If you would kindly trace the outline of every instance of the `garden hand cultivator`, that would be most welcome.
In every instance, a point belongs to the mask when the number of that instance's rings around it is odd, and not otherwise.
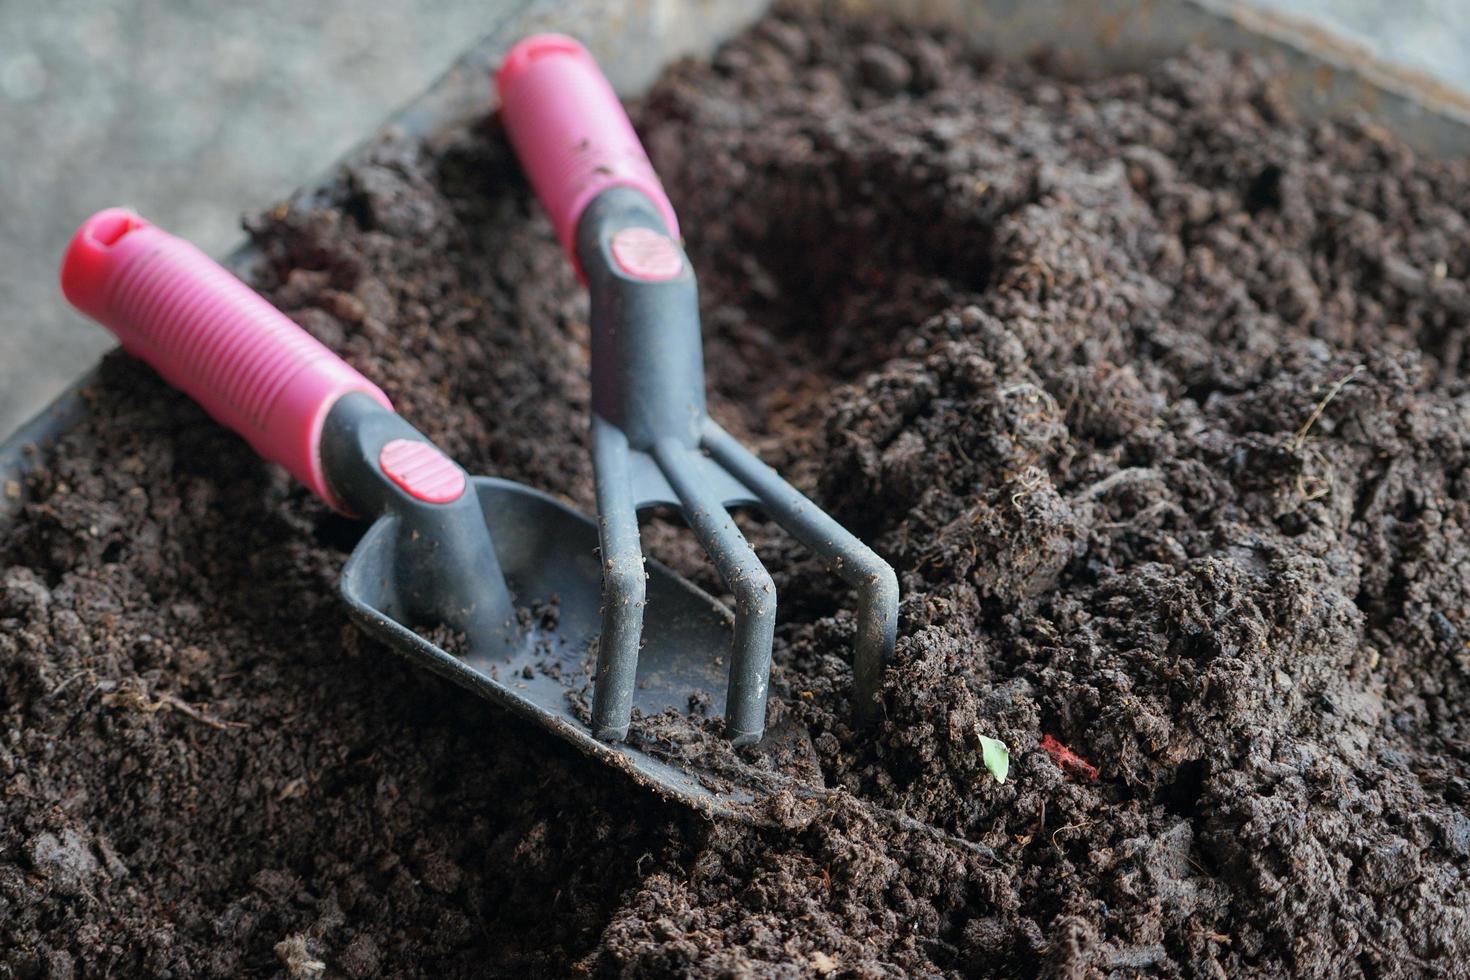
[[[678,242],[678,220],[620,103],[589,53],[573,39],[540,34],[513,47],[497,75],[503,123],[565,250],[590,291],[592,335],[592,436],[599,516],[604,604],[592,714],[595,736],[613,741],[627,735],[636,693],[645,685],[648,625],[667,614],[647,588],[637,520],[640,507],[677,505],[735,599],[735,622],[725,709],[727,735],[738,745],[758,741],[763,733],[776,607],[772,578],[734,524],[726,508],[757,503],[858,591],[858,610],[854,660],[854,707],[861,721],[875,713],[881,670],[895,643],[898,585],[891,566],[736,441],[706,414],[697,286],[688,260]]]

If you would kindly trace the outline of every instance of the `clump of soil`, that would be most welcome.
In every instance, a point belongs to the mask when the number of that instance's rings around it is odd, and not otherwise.
[[[59,442],[0,552],[0,975],[92,975],[539,975],[1454,975],[1470,951],[1470,425],[1465,369],[1470,171],[1419,159],[1364,119],[1314,125],[1295,118],[1261,64],[1203,51],[1135,73],[1080,84],[1038,67],[999,67],[955,40],[898,26],[775,16],[703,63],[673,68],[641,106],[640,127],[680,214],[703,289],[713,414],[894,561],[905,589],[900,642],[877,732],[849,728],[850,595],[770,525],[746,523],[781,590],[774,710],[807,727],[824,782],[844,791],[818,808],[773,800],[774,829],[704,823],[439,680],[415,672],[347,625],[332,583],[359,529],[328,511],[130,359],[106,360],[85,421]],[[471,468],[541,485],[589,508],[585,303],[500,134],[491,122],[429,147],[388,139],[346,167],[332,191],[252,220],[262,292],[385,388],[405,415]],[[714,588],[687,539],[659,530],[659,552]],[[981,762],[980,735],[1010,746],[1010,779],[999,785]]]

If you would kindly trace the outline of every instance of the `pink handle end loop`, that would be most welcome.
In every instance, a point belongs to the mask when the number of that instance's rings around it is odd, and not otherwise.
[[[524,169],[548,213],[563,247],[576,265],[576,227],[584,209],[603,191],[616,186],[630,187],[644,193],[658,208],[672,237],[679,238],[677,217],[615,92],[589,52],[578,41],[560,34],[542,34],[523,39],[510,50],[496,75],[503,122]]]
[[[125,208],[110,208],[96,213],[86,220],[74,235],[65,255],[61,271],[61,286],[66,299],[82,313],[97,320],[105,306],[104,292],[112,260],[110,248],[131,232],[153,227],[144,218]]]
[[[70,242],[61,267],[62,292],[76,308],[114,333],[128,352],[150,364],[169,383],[189,395],[213,417],[246,439],[261,456],[279,463],[335,509],[346,510],[332,494],[320,464],[319,442],[325,418],[338,399],[351,392],[363,392],[391,410],[391,404],[381,390],[195,246],[158,228],[127,209],[107,209],[86,220]]]

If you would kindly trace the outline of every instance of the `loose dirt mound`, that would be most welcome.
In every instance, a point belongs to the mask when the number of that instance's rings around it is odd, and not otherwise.
[[[807,725],[827,784],[847,791],[817,810],[774,800],[775,830],[704,824],[442,682],[415,672],[347,626],[332,585],[359,528],[334,516],[135,362],[112,356],[89,397],[93,416],[63,440],[0,552],[0,975],[564,975],[575,970],[636,975],[1455,975],[1470,952],[1470,540],[1470,392],[1465,383],[1470,174],[1419,159],[1363,119],[1318,126],[1295,120],[1261,65],[1203,52],[1135,74],[1077,85],[1044,68],[999,68],[953,42],[903,27],[769,19],[707,64],[674,68],[641,107],[641,128],[680,214],[703,288],[713,414],[894,561],[906,596],[880,731],[848,729],[850,596],[771,526],[746,523],[781,590],[775,708]],[[486,123],[434,149],[388,141],[345,169],[330,200],[281,207],[250,224],[264,258],[254,284],[385,388],[403,413],[470,468],[541,485],[589,508],[585,304],[496,127]],[[657,528],[657,551],[714,589],[687,538]],[[1010,745],[1011,778],[997,785],[980,761],[981,734]]]

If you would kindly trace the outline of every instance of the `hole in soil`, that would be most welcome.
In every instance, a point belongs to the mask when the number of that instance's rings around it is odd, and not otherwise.
[[[1253,214],[1266,209],[1278,209],[1282,204],[1281,187],[1283,172],[1281,167],[1274,165],[1267,165],[1252,181],[1246,191],[1243,202],[1246,209]]]
[[[124,553],[124,546],[122,542],[118,541],[114,541],[105,547],[99,559],[103,565],[114,564],[122,560]]]
[[[1163,806],[1169,813],[1192,819],[1199,816],[1199,801],[1203,791],[1203,784],[1207,773],[1204,760],[1189,760],[1175,767],[1173,780],[1159,787],[1155,794],[1155,802]]]
[[[341,206],[343,213],[359,228],[363,230],[372,230],[376,225],[369,200],[366,194],[353,187],[350,193],[345,196]]]
[[[318,544],[346,553],[353,550],[369,526],[367,522],[349,518],[335,512],[330,512],[319,520],[313,529],[314,538]]]
[[[774,214],[765,233],[753,235],[739,247],[706,257],[727,263],[733,254],[738,269],[728,270],[729,281],[756,280],[754,293],[769,293],[776,335],[796,362],[836,383],[850,380],[893,357],[919,323],[915,310],[933,311],[985,291],[994,275],[993,227],[968,227],[945,217],[937,207],[880,212],[856,190],[841,194],[849,203],[837,215],[829,205],[802,192],[814,181],[795,173],[779,177],[769,191]],[[769,278],[762,290],[758,281],[763,275]]]
[[[1277,518],[1277,525],[1283,533],[1289,537],[1298,537],[1310,528],[1311,524],[1306,515],[1298,511],[1292,511]]]
[[[995,270],[995,224],[1022,201],[1007,199],[982,212],[958,209],[932,161],[925,154],[868,155],[872,147],[818,146],[821,165],[808,162],[767,168],[742,193],[742,207],[731,213],[700,214],[701,187],[674,189],[690,228],[706,227],[715,232],[705,237],[690,235],[689,248],[706,293],[705,336],[716,333],[745,359],[755,356],[771,367],[758,378],[722,378],[717,357],[711,357],[712,381],[742,401],[758,400],[766,392],[821,385],[828,388],[856,378],[895,356],[924,319],[938,310],[971,302],[990,286]]]
[[[110,247],[122,239],[125,235],[139,226],[133,215],[121,212],[107,214],[95,220],[90,227],[88,234],[95,243],[105,247]]]

